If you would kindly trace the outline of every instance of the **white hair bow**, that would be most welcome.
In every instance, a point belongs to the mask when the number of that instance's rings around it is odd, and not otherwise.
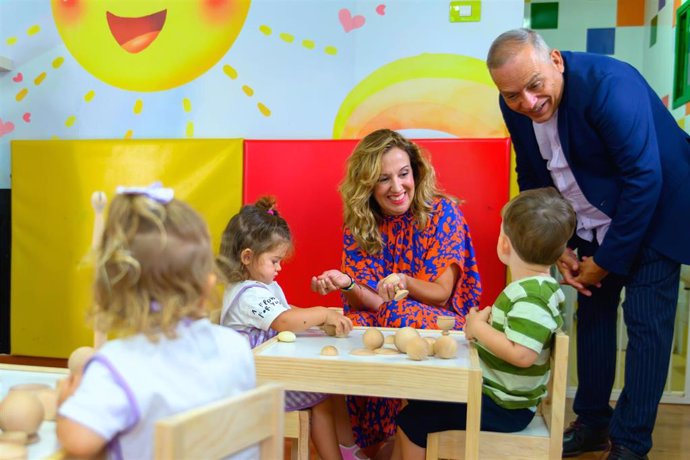
[[[135,195],[144,195],[160,203],[165,204],[169,203],[174,197],[174,190],[171,188],[166,188],[162,186],[161,182],[155,182],[148,186],[135,186],[131,187],[119,186],[115,189],[117,194]]]

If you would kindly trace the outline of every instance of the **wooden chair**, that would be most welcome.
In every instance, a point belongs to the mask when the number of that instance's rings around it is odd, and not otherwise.
[[[277,384],[267,384],[236,396],[228,398],[160,420],[155,425],[154,459],[162,460],[198,458],[211,459],[220,459],[256,444],[260,445],[260,459],[265,460],[282,459],[284,446],[283,434],[284,418],[284,391],[282,386]]]
[[[560,329],[555,336],[551,359],[551,375],[548,384],[548,395],[541,403],[533,420],[525,430],[515,433],[481,432],[479,442],[479,456],[482,460],[495,459],[545,459],[552,460],[561,459],[566,392],[566,385],[569,339]],[[428,434],[426,459],[462,459],[465,451],[465,431],[447,431]]]
[[[309,443],[310,439],[310,428],[311,424],[310,417],[311,415],[310,410],[305,410],[285,412],[284,437],[291,439],[291,460],[309,460],[310,447]]]

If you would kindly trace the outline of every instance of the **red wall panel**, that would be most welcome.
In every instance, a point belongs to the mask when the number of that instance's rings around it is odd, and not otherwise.
[[[283,264],[283,270],[277,279],[283,288],[290,303],[299,306],[311,306],[316,305],[341,306],[340,296],[335,293],[325,297],[312,293],[309,286],[311,277],[327,269],[340,267],[342,243],[342,206],[338,188],[344,176],[346,160],[356,144],[357,140],[245,140],[243,203],[252,203],[260,196],[268,194],[276,196],[278,209],[292,229],[295,248],[294,256]],[[500,209],[509,198],[509,166],[510,146],[509,139],[425,139],[416,141],[430,153],[441,187],[448,193],[464,201],[461,208],[469,224],[483,285],[482,306],[490,305],[505,285],[506,269],[497,257],[495,248],[500,226]]]

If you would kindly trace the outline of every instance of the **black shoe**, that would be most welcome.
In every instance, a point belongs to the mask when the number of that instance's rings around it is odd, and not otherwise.
[[[608,454],[605,458],[607,460],[648,460],[647,455],[640,456],[629,449],[621,445],[617,445],[612,443],[611,448]]]
[[[595,429],[583,424],[579,420],[575,420],[564,432],[563,439],[563,448],[562,457],[569,457],[576,456],[586,452],[595,451],[601,451],[608,448],[608,428]]]

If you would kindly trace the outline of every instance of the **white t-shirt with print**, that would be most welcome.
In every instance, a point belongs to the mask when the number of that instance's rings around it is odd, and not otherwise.
[[[227,286],[223,297],[223,305],[221,315],[221,324],[239,331],[248,331],[253,328],[268,331],[274,320],[282,313],[291,308],[281,287],[275,281],[268,285],[255,280],[249,280],[241,282],[234,283]]]

